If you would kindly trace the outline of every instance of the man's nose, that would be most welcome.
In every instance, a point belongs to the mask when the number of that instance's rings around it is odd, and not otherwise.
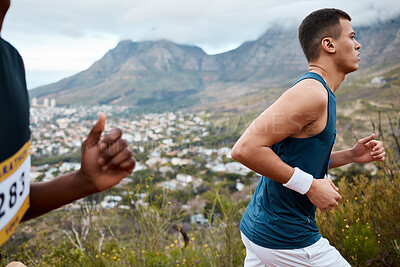
[[[360,48],[362,47],[360,43],[355,40],[356,44],[356,50],[362,49]]]

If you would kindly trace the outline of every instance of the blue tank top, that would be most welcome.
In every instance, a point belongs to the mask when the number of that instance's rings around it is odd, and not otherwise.
[[[254,243],[260,246],[273,249],[293,249],[302,248],[313,244],[320,239],[321,235],[315,221],[315,212],[316,208],[307,197],[285,187],[280,183],[266,177],[262,176],[253,195],[251,200],[244,213],[241,221],[240,228],[244,235]],[[321,82],[326,89],[328,94],[328,121],[326,127],[318,134],[314,136],[306,138],[293,138],[289,137],[270,147],[285,163],[293,167],[298,167],[302,170],[310,174],[315,178],[324,178],[328,171],[331,151],[336,139],[336,100],[334,95],[328,87],[322,77],[316,73],[308,72],[299,79],[294,85],[304,79],[315,79]]]

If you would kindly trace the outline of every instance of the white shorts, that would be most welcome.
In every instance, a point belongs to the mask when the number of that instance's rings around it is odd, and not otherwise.
[[[334,267],[351,266],[341,255],[337,249],[330,245],[328,239],[322,238],[312,245],[301,249],[271,249],[260,246],[251,242],[242,232],[241,234],[242,240],[246,248],[246,257],[244,263],[245,267],[262,267],[266,266],[271,267],[287,267],[291,266],[296,267],[302,266],[325,267],[329,266]]]

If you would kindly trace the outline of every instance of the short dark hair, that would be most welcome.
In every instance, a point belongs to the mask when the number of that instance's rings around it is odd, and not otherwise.
[[[301,46],[306,57],[309,62],[316,59],[320,56],[321,47],[320,46],[322,40],[327,37],[331,37],[335,39],[339,38],[342,32],[342,28],[340,25],[340,17],[351,21],[351,17],[345,12],[341,10],[332,8],[326,8],[324,9],[316,10],[308,15],[302,22],[298,30],[298,35]]]

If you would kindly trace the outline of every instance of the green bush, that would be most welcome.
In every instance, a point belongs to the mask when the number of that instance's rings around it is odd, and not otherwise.
[[[323,213],[318,210],[316,213],[316,221],[319,226],[321,234],[329,240],[342,254],[349,262],[353,266],[366,266],[371,264],[373,266],[400,266],[400,255],[395,246],[400,242],[400,176],[398,170],[398,164],[380,164],[378,174],[373,178],[368,178],[363,175],[356,177],[343,177],[337,184],[340,189],[339,192],[342,197],[341,203],[336,209]],[[390,154],[387,162],[391,162]]]
[[[185,231],[183,225],[191,210],[182,210],[176,203],[174,192],[156,188],[153,180],[149,178],[136,186],[135,190],[129,190],[124,197],[124,205],[129,202],[132,208],[97,209],[89,203],[83,204],[81,210],[60,210],[21,224],[13,236],[2,248],[0,266],[4,266],[11,261],[18,260],[30,266],[193,266],[242,266],[245,255],[245,250],[240,237],[239,223],[249,199],[245,197],[241,200],[234,196],[225,182],[216,184],[202,195],[208,202],[203,216],[209,220],[205,225],[193,224]],[[386,164],[380,164],[378,173],[371,178],[361,175],[354,177],[342,177],[337,184],[342,198],[340,205],[332,211],[323,213],[317,210],[316,219],[322,235],[327,238],[342,254],[352,266],[400,266],[400,209],[400,175],[396,164],[388,164],[392,161],[390,154]],[[147,193],[142,200],[140,193]]]

